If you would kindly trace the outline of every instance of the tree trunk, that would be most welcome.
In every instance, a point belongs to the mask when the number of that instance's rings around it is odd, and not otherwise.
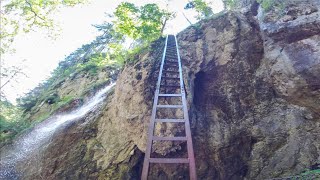
[[[162,24],[161,33],[162,35],[164,30],[164,29],[166,25],[166,23],[168,19],[167,17]]]
[[[189,23],[191,26],[192,24],[192,23],[186,16],[183,12],[182,13],[185,18]]]

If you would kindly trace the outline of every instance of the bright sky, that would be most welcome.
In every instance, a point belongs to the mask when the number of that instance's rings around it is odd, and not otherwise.
[[[98,34],[98,33],[92,25],[102,23],[106,18],[105,13],[112,13],[117,5],[123,1],[107,0],[92,0],[90,4],[81,5],[71,8],[63,8],[56,16],[61,25],[62,30],[58,39],[54,40],[48,38],[46,33],[41,31],[28,33],[17,37],[13,46],[16,50],[16,53],[9,55],[3,55],[1,60],[5,62],[8,65],[19,65],[23,64],[25,74],[29,77],[21,77],[18,84],[12,83],[12,86],[6,86],[3,90],[10,102],[14,103],[16,98],[31,90],[39,84],[50,76],[50,72],[56,68],[59,62],[72,52],[83,45],[92,41]],[[169,0],[169,9],[177,12],[177,16],[175,19],[168,23],[166,33],[176,33],[186,28],[189,24],[183,16],[181,12],[183,11],[192,22],[196,22],[197,21],[193,18],[195,14],[192,10],[183,10],[184,6],[188,3],[188,0]],[[145,0],[131,0],[131,2],[137,5],[142,5],[146,3],[159,3],[164,9],[166,1],[162,0],[151,1]],[[223,8],[223,4],[221,0],[211,0],[214,13],[220,12]]]

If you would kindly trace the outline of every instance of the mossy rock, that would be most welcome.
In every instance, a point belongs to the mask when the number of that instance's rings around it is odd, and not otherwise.
[[[59,101],[59,96],[56,92],[51,94],[46,98],[45,102],[49,104],[53,104]]]

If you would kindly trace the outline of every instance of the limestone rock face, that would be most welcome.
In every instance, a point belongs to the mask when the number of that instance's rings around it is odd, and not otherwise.
[[[228,13],[214,20],[203,23],[199,29],[189,29],[179,34],[179,42],[184,69],[185,81],[189,90],[189,100],[192,119],[194,140],[198,171],[198,176],[202,179],[261,179],[287,176],[300,173],[304,169],[320,163],[320,144],[320,113],[319,69],[320,65],[319,46],[320,25],[317,11],[298,18],[310,19],[309,23],[303,20],[295,20],[282,23],[277,21],[266,23],[253,17],[254,12],[239,13]],[[296,3],[295,8],[300,7]]]
[[[274,10],[266,12],[250,1],[243,1],[240,11],[229,12],[217,17],[200,22],[198,26],[188,28],[177,35],[182,63],[192,131],[198,179],[264,179],[289,176],[301,173],[305,168],[316,167],[320,164],[320,25],[319,17],[320,7],[318,0],[290,1],[285,4],[280,15]],[[164,42],[163,38],[152,46],[152,51],[137,58],[137,62],[127,65],[119,75],[113,95],[108,98],[110,100],[93,122],[90,128],[69,128],[60,136],[68,136],[62,144],[68,144],[70,152],[66,148],[54,153],[56,159],[55,163],[44,163],[41,170],[43,174],[51,174],[49,179],[60,179],[64,177],[83,179],[139,179],[140,177],[146,144],[147,132],[151,114],[153,99]],[[188,169],[183,166],[164,166],[151,166],[150,179],[188,179]],[[186,145],[182,143],[157,145],[153,151],[157,154],[176,156],[183,154]],[[170,126],[157,128],[157,132],[174,129]],[[72,168],[68,169],[68,165],[72,164]],[[66,132],[73,132],[72,136]]]
[[[267,22],[262,17],[274,12],[264,12],[260,9],[258,14],[253,6],[244,6],[240,13],[236,11],[202,22],[199,27],[191,27],[178,34],[178,38],[188,101],[189,110],[199,179],[261,179],[287,176],[301,173],[305,169],[320,163],[320,109],[319,72],[320,64],[319,53],[320,49],[319,40],[320,34],[318,13],[319,7],[317,1],[309,1],[308,6],[303,0],[301,3],[287,4],[286,9],[289,15],[298,17],[292,20],[274,19]],[[121,164],[131,157],[135,157],[132,152],[136,146],[136,151],[145,151],[146,135],[151,112],[153,94],[157,73],[154,69],[159,68],[160,56],[154,63],[148,58],[144,58],[133,66],[127,66],[119,77],[114,98],[104,118],[99,120],[98,138],[106,145],[106,152],[95,152],[95,158],[102,169],[112,169],[117,164]],[[153,166],[150,171],[151,178],[158,179],[184,179],[188,177],[186,168],[181,166]],[[161,154],[169,153],[179,155],[183,154],[184,144],[163,144],[155,147],[154,151]],[[101,177],[107,178],[117,170],[103,172]],[[143,155],[136,165],[141,170]],[[289,12],[300,12],[296,15]]]

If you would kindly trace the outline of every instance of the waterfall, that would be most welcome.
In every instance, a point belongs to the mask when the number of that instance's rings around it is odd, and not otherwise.
[[[59,114],[49,118],[35,126],[31,131],[19,137],[14,143],[9,151],[6,153],[1,152],[0,169],[0,179],[19,179],[18,174],[15,169],[15,165],[20,162],[21,162],[30,156],[34,152],[41,147],[49,144],[51,138],[56,131],[64,126],[81,119],[87,114],[97,108],[105,98],[107,93],[116,83],[112,83],[95,94],[89,101],[79,108],[70,112],[63,114]]]

